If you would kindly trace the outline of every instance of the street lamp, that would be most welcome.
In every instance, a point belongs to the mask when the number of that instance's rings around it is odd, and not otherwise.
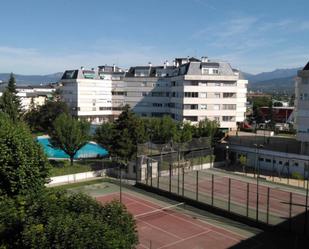
[[[263,146],[262,144],[254,144],[254,145],[256,148],[256,159],[255,172],[256,170],[258,171],[254,174],[257,174],[256,181],[257,188],[256,195],[256,221],[258,221],[259,203],[259,174],[260,170],[259,163],[259,149],[264,147]]]
[[[226,148],[226,156],[225,154],[226,158],[225,157],[226,160],[226,169],[228,167],[229,161],[229,153],[228,149],[229,151],[229,147],[227,144],[225,148]]]

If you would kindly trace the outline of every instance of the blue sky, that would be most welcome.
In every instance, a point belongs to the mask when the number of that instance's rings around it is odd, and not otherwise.
[[[219,0],[112,0],[20,0],[1,1],[0,21],[1,25],[0,46],[0,72],[12,72],[26,74],[43,74],[61,71],[82,66],[89,67],[105,64],[116,64],[124,67],[147,64],[151,60],[152,64],[162,64],[165,59],[171,61],[175,57],[198,56],[205,56],[230,62],[233,66],[246,72],[255,73],[273,70],[277,68],[288,68],[302,66],[309,60],[309,18],[308,14],[309,0]]]

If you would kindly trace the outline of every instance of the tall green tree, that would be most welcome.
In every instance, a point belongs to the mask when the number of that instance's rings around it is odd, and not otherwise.
[[[22,115],[22,110],[20,98],[17,95],[15,78],[12,72],[11,74],[8,83],[8,85],[3,93],[3,94],[0,99],[0,110],[3,112],[8,114],[10,118],[14,121],[19,121]]]
[[[0,248],[13,249],[21,248],[30,249],[52,248],[65,249],[101,248],[112,249],[116,248],[123,249],[132,249],[136,247],[138,240],[135,222],[131,214],[128,213],[123,205],[118,202],[113,202],[102,205],[90,197],[82,194],[74,194],[66,195],[64,192],[56,191],[52,189],[48,189],[33,195],[24,196],[14,199],[0,197]]]
[[[42,149],[32,137],[27,127],[21,123],[12,121],[6,114],[0,113],[0,191],[9,196],[15,196],[21,194],[27,194],[43,188],[48,179],[50,165]]]
[[[108,123],[104,123],[97,128],[95,132],[94,138],[100,145],[106,149],[111,153],[112,149],[112,146],[114,142],[115,136],[115,127],[114,123],[110,122],[106,122]]]
[[[89,123],[85,121],[80,121],[71,116],[67,114],[62,114],[53,122],[53,128],[49,132],[51,145],[56,148],[62,149],[70,158],[71,165],[73,165],[74,157],[80,148],[81,148],[86,144],[89,139],[90,127]]]
[[[56,118],[62,114],[69,114],[69,109],[65,102],[59,101],[45,101],[47,102],[43,105],[38,107],[31,110],[25,114],[25,120],[32,130],[36,131],[40,131],[47,132],[51,129],[53,128],[53,123],[56,119]]]

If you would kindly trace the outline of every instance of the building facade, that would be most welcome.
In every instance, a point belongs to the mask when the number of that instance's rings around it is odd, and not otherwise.
[[[126,73],[119,68],[104,66],[94,70],[71,70],[64,73],[61,81],[63,98],[79,117],[83,117],[93,122],[103,122],[117,117],[125,104],[129,105],[136,114],[146,117],[160,117],[167,115],[178,121],[188,121],[195,123],[205,119],[215,120],[220,123],[220,127],[231,130],[237,128],[237,122],[244,121],[246,109],[247,80],[243,79],[241,73],[231,67],[229,63],[216,61],[211,61],[204,56],[201,60],[193,58],[176,58],[171,66],[166,61],[163,66],[151,66],[153,65],[131,67]]]
[[[302,70],[298,71],[298,76],[295,82],[295,114],[296,120],[297,138],[301,143],[301,154],[309,154],[309,62]]]
[[[181,121],[188,121],[195,123],[205,119],[215,120],[219,122],[221,128],[232,129],[237,129],[237,122],[244,121],[246,109],[246,97],[248,81],[243,79],[240,73],[225,62],[210,61],[205,56],[200,60],[193,58],[176,58],[172,67],[165,63],[164,66],[154,67],[150,65],[142,67],[131,67],[125,76],[126,90],[125,102],[131,106],[133,111],[143,116],[147,116],[156,117],[165,115],[169,115],[176,120]]]
[[[113,90],[119,90],[124,73],[118,67],[112,66],[100,66],[96,69],[86,70],[83,67],[78,70],[68,70],[64,73],[60,82],[61,95],[63,100],[67,103],[72,113],[82,119],[88,120],[92,123],[100,123],[112,120],[119,111],[115,110],[115,113],[112,108],[113,104],[116,109],[123,104],[123,96],[113,98]],[[117,86],[113,88],[112,82]]]

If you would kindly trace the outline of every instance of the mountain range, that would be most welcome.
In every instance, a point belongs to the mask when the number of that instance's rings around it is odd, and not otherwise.
[[[277,69],[273,71],[268,72],[264,72],[256,74],[252,74],[244,72],[242,72],[244,76],[249,82],[248,86],[249,90],[268,92],[294,92],[294,79],[297,75],[297,71],[302,68],[292,68],[290,69]],[[59,81],[63,73],[61,72],[45,75],[23,75],[17,74],[15,75],[16,79],[18,85],[33,85],[53,83]],[[6,81],[9,77],[10,73],[0,73],[0,81]]]
[[[57,73],[45,75],[26,75],[14,74],[16,81],[18,85],[36,85],[54,83],[60,80],[63,74],[62,72],[59,72]],[[9,78],[10,77],[10,73],[0,73],[0,81],[6,82]]]
[[[273,71],[268,72],[264,72],[257,74],[251,74],[243,72],[244,77],[249,81],[249,85],[248,86],[249,90],[259,90],[265,92],[294,92],[294,87],[295,79],[298,70],[302,69],[300,66],[299,68],[283,69],[277,69]]]

